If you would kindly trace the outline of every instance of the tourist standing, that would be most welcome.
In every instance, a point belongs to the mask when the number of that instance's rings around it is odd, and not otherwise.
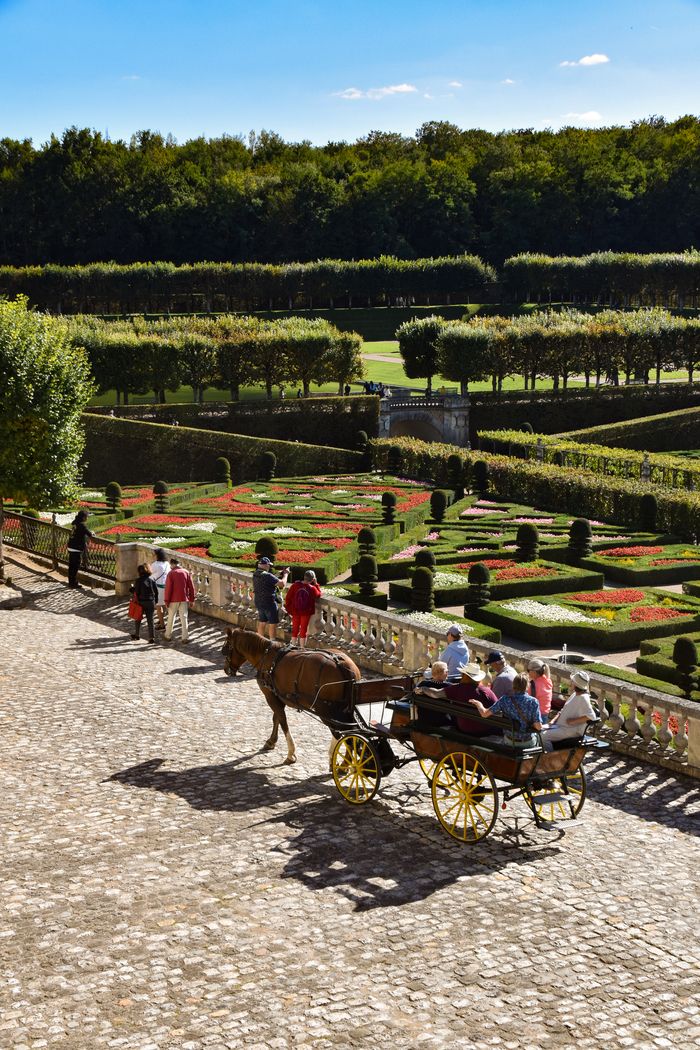
[[[151,573],[158,592],[158,596],[156,606],[156,612],[158,620],[158,629],[165,630],[165,585],[167,577],[170,571],[170,565],[167,560],[165,551],[161,548],[157,548],[155,554],[155,560],[150,566]]]
[[[68,588],[75,588],[79,587],[77,579],[82,559],[86,549],[88,539],[94,538],[94,533],[88,529],[85,523],[88,516],[87,511],[80,509],[72,523],[72,531],[67,543],[68,557]]]
[[[152,576],[150,567],[146,563],[138,565],[138,576],[131,588],[131,592],[141,607],[147,622],[150,644],[155,644],[154,623],[154,612],[158,598],[158,588]],[[132,640],[139,640],[142,619],[134,620],[134,632],[131,636]]]
[[[304,648],[306,644],[309,622],[315,611],[316,602],[321,596],[321,591],[314,570],[307,570],[302,581],[295,581],[288,590],[285,600],[285,607],[292,619],[292,646]]]
[[[254,600],[258,617],[257,628],[257,633],[264,637],[266,633],[270,639],[274,639],[276,634],[276,628],[279,621],[279,612],[281,601],[281,596],[278,592],[286,586],[289,572],[289,568],[283,569],[277,576],[272,570],[273,564],[270,558],[265,556],[260,558],[253,574],[253,580]]]
[[[170,558],[170,570],[166,578],[164,595],[167,612],[167,622],[165,638],[169,642],[172,638],[175,616],[179,616],[182,642],[186,644],[189,640],[188,631],[188,614],[189,606],[195,599],[195,591],[193,579],[189,571],[181,567],[177,558]]]

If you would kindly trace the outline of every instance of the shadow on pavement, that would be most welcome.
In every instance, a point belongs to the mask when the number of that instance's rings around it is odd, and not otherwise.
[[[696,836],[700,834],[700,782],[694,779],[614,753],[610,752],[586,763],[588,797],[598,804],[615,808],[644,820],[655,822]]]
[[[178,795],[196,810],[249,813],[286,803],[285,813],[261,820],[260,825],[279,824],[297,833],[274,848],[286,858],[281,877],[295,879],[314,890],[333,889],[353,902],[357,911],[396,906],[425,899],[442,888],[471,875],[487,875],[515,863],[532,863],[533,859],[558,855],[559,850],[545,834],[536,841],[536,849],[500,842],[498,824],[492,833],[493,837],[474,846],[463,846],[445,836],[435,818],[415,812],[402,818],[378,802],[355,808],[341,801],[326,774],[301,780],[273,780],[263,771],[244,767],[249,756],[222,765],[197,767],[178,771],[161,770],[164,759],[154,759],[111,775],[107,780],[129,786]]]

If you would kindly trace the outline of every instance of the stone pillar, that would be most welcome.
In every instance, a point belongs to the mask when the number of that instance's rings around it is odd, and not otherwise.
[[[116,565],[115,594],[120,597],[127,595],[130,587],[136,578],[139,561],[139,545],[135,543],[116,544]]]
[[[697,776],[700,769],[700,718],[688,717],[688,745],[687,754],[689,773],[692,769],[692,775]]]

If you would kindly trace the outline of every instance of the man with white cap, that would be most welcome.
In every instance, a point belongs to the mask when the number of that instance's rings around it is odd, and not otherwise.
[[[546,748],[550,751],[555,742],[565,740],[575,741],[583,735],[587,722],[596,720],[597,716],[593,708],[589,692],[590,679],[587,672],[577,670],[571,674],[571,681],[574,691],[562,708],[554,717],[551,722],[543,727],[542,738]]]
[[[469,662],[469,650],[462,636],[462,628],[458,623],[452,623],[447,630],[447,644],[445,648],[439,655],[438,659],[448,665],[448,677],[460,675],[460,667]]]

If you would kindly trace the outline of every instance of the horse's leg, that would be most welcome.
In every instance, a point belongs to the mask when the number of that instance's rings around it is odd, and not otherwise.
[[[284,764],[292,764],[296,762],[296,754],[295,743],[287,722],[285,705],[272,694],[263,689],[267,701],[273,713],[273,729],[270,737],[263,746],[265,750],[272,750],[276,745],[279,727],[283,731],[287,743],[288,753]]]

